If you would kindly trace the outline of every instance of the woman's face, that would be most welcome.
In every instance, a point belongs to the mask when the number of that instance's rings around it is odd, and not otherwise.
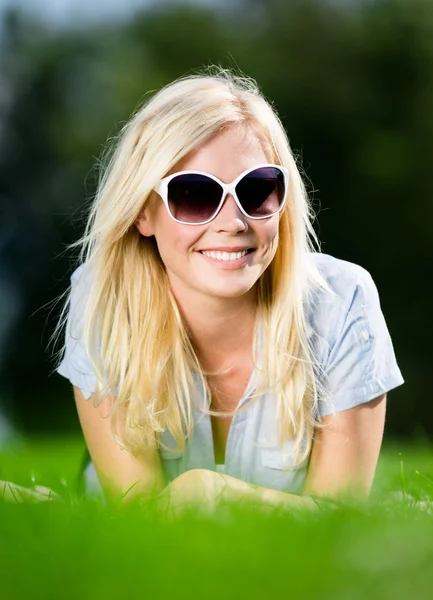
[[[187,225],[176,222],[169,215],[161,198],[153,191],[153,198],[135,224],[142,235],[155,237],[159,252],[166,269],[172,290],[176,298],[188,301],[192,293],[223,299],[239,297],[249,293],[253,295],[255,285],[274,257],[278,242],[279,214],[260,220],[249,219],[239,209],[233,197],[228,194],[220,211],[212,221],[203,225]],[[230,183],[246,170],[269,161],[256,134],[243,126],[232,126],[213,137],[184,158],[172,171],[195,170],[210,173],[226,183]],[[203,252],[221,251],[232,252],[241,249],[252,249],[243,260],[232,262],[206,256]]]

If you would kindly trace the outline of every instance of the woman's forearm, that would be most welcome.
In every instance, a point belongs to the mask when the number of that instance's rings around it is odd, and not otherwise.
[[[223,474],[216,474],[224,477],[225,486],[222,492],[222,499],[248,499],[257,500],[265,506],[271,508],[284,508],[317,509],[318,505],[316,501],[310,497],[258,486],[250,484],[242,480]]]
[[[196,469],[184,473],[169,484],[160,495],[159,506],[175,515],[184,508],[195,506],[200,509],[213,510],[219,503],[234,502],[245,500],[256,502],[266,510],[271,509],[312,509],[317,510],[318,504],[313,498],[309,497],[280,491],[250,484],[244,481],[225,474],[203,469]]]

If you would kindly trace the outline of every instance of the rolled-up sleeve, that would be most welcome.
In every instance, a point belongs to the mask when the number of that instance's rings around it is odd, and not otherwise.
[[[381,307],[377,288],[369,272],[356,264],[355,276],[345,296],[346,300],[339,304],[336,321],[337,325],[335,340],[330,347],[324,371],[324,381],[327,393],[324,399],[319,404],[319,415],[323,416],[348,409],[369,401],[403,384],[404,380],[398,366],[390,334]]]
[[[84,305],[86,296],[86,282],[84,276],[83,269],[84,265],[81,265],[73,274],[71,278],[71,297],[65,332],[65,349],[63,358],[60,364],[56,370],[61,375],[68,379],[71,383],[82,391],[84,398],[88,399],[95,391],[97,382],[97,378],[91,366],[86,354],[82,340],[82,336]]]

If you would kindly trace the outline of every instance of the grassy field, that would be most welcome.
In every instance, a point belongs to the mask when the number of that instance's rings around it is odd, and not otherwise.
[[[196,598],[297,598],[341,600],[369,599],[431,599],[433,595],[433,515],[424,510],[433,496],[433,449],[426,447],[385,446],[379,464],[371,501],[367,506],[348,506],[325,512],[264,514],[249,504],[233,504],[209,517],[192,514],[170,524],[151,511],[142,513],[138,508],[118,513],[92,501],[77,502],[74,491],[77,473],[83,450],[81,440],[34,440],[15,450],[1,453],[0,479],[31,487],[35,484],[49,486],[63,497],[62,502],[12,504],[0,501],[0,599],[41,598]]]

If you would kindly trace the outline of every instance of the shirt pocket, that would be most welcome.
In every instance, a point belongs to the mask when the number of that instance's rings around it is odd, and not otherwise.
[[[294,442],[288,441],[284,443],[283,450],[280,445],[275,445],[259,448],[259,452],[262,466],[272,469],[290,471],[305,469],[308,465],[308,457],[302,462],[295,466],[294,461]]]
[[[304,486],[308,467],[309,457],[296,466],[294,466],[294,455],[293,451],[294,443],[291,441],[287,441],[282,449],[279,444],[263,446],[262,442],[257,450],[258,456],[258,464],[254,484],[268,488],[291,493],[301,493]]]

